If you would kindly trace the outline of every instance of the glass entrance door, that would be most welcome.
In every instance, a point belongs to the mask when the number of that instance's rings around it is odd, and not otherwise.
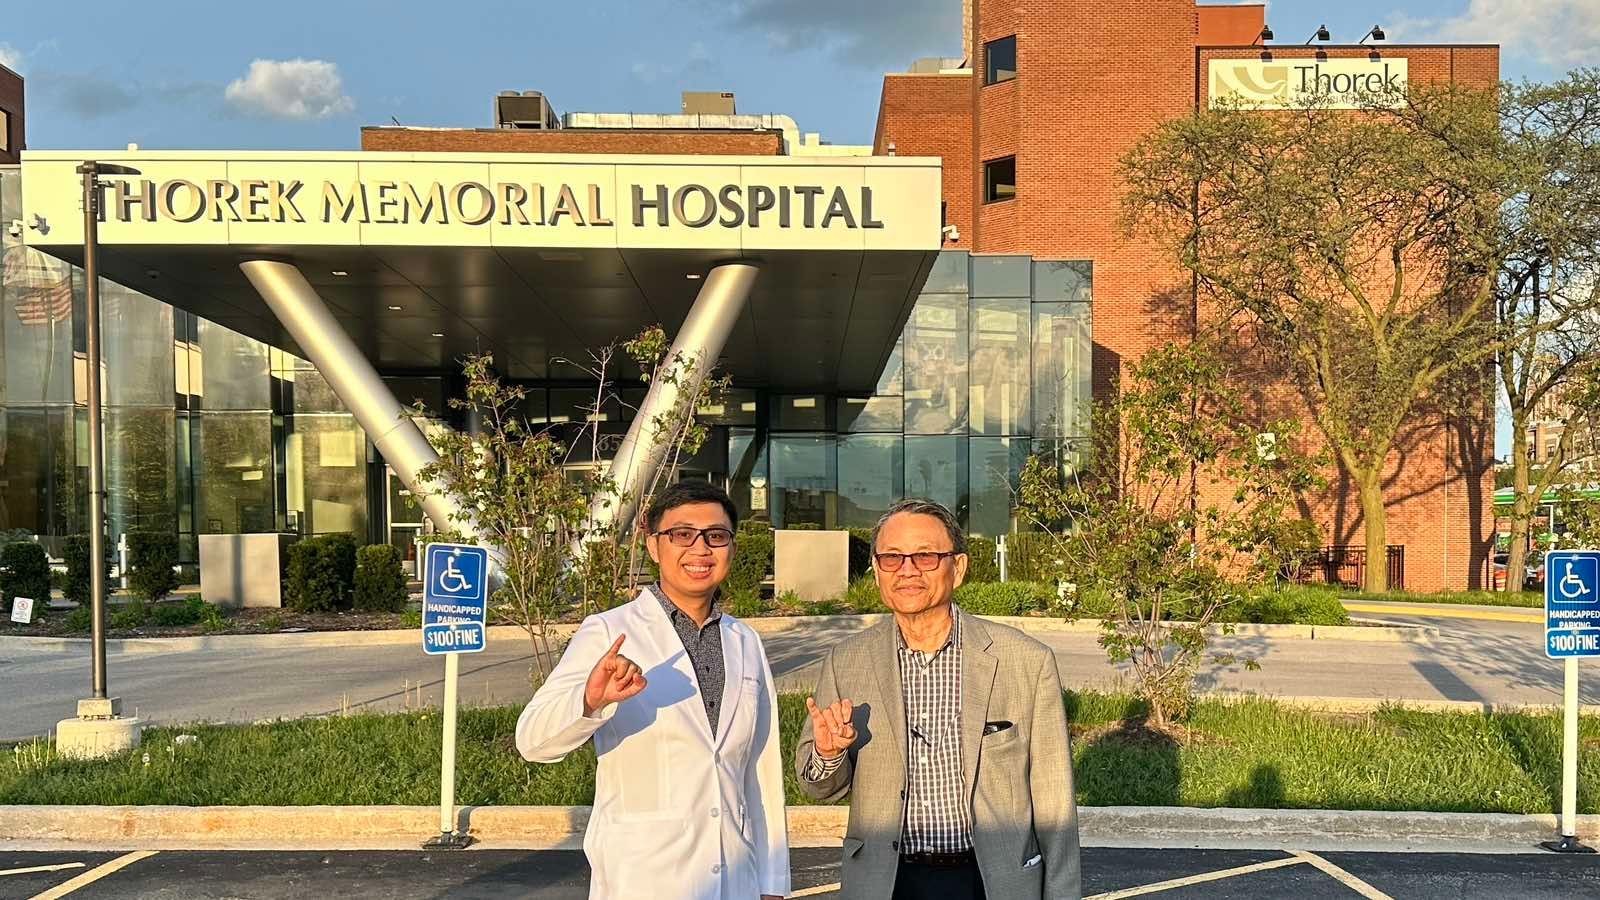
[[[391,467],[385,466],[387,487],[385,512],[390,543],[399,551],[405,571],[412,577],[417,577],[417,539],[421,534],[425,517],[420,502],[402,482]]]

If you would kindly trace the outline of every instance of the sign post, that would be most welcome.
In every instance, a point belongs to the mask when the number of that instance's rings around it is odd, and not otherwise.
[[[436,543],[427,545],[424,559],[422,636],[424,653],[445,656],[442,765],[441,771],[440,834],[424,843],[424,849],[463,849],[473,841],[470,835],[456,829],[454,795],[457,698],[460,653],[482,652],[486,644],[486,615],[489,560],[486,548],[469,545]]]
[[[1581,657],[1600,657],[1600,551],[1551,550],[1545,558],[1546,655],[1551,658],[1563,658],[1565,663],[1563,743],[1562,807],[1558,839],[1541,843],[1546,850],[1569,853],[1595,853],[1593,849],[1578,842],[1576,832],[1579,686],[1578,664]]]

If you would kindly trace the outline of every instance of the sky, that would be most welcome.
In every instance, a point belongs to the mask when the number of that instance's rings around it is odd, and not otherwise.
[[[742,113],[782,113],[834,143],[870,143],[884,72],[905,70],[916,57],[961,55],[961,0],[455,0],[425,4],[409,0],[277,0],[259,4],[181,0],[13,0],[0,15],[0,62],[27,77],[27,143],[33,148],[251,149],[357,149],[361,124],[488,127],[495,93],[508,89],[544,91],[560,112],[676,112],[681,90],[734,91]],[[1548,80],[1577,65],[1600,65],[1600,0],[1280,0],[1268,4],[1267,19],[1280,43],[1300,43],[1325,23],[1336,42],[1354,42],[1376,23],[1391,41],[1499,42],[1505,78]]]

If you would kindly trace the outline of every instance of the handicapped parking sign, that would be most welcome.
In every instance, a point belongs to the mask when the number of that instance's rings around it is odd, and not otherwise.
[[[1576,551],[1556,550],[1545,554],[1546,655],[1553,658],[1578,657],[1600,657],[1600,551]]]
[[[487,585],[490,564],[487,550],[479,546],[441,543],[427,545],[424,560],[423,623],[424,650],[430,654],[472,652],[483,650],[485,642]]]

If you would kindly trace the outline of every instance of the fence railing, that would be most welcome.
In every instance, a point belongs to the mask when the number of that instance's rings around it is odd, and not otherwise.
[[[1334,584],[1352,588],[1361,588],[1365,582],[1368,555],[1365,547],[1358,545],[1333,545],[1321,549],[1308,560],[1300,571],[1298,580],[1304,582]],[[1388,545],[1386,549],[1387,569],[1387,589],[1391,591],[1405,590],[1405,545]]]

